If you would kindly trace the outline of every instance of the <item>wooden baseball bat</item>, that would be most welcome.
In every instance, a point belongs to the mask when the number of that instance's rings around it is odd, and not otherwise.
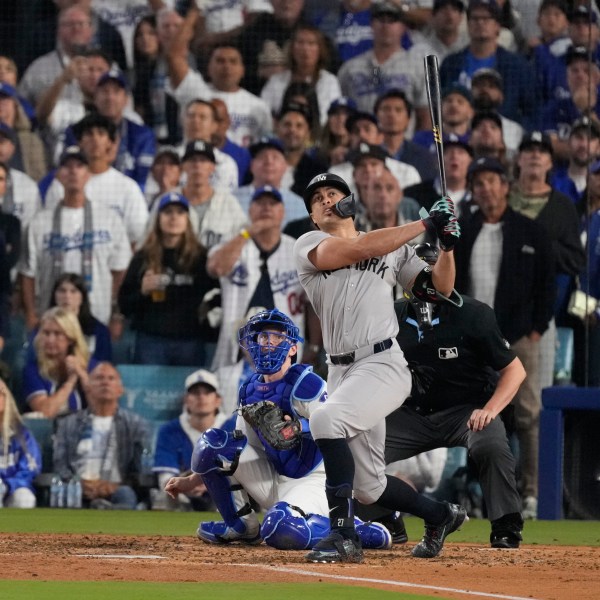
[[[432,128],[438,163],[441,190],[442,196],[446,196],[447,192],[444,162],[443,157],[443,140],[442,125],[441,96],[438,61],[437,55],[427,55],[424,60],[425,65],[426,85],[427,93],[432,124]]]

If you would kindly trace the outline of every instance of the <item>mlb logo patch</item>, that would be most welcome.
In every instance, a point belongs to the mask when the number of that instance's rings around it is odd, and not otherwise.
[[[439,358],[443,360],[452,359],[458,358],[458,351],[456,346],[451,348],[438,348],[438,354]]]

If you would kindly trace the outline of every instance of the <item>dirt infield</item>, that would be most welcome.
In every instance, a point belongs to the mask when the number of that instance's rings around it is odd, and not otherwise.
[[[530,598],[542,600],[590,600],[600,598],[600,549],[585,547],[563,547],[524,546],[518,551],[496,550],[482,546],[448,543],[441,557],[431,560],[414,559],[409,555],[410,544],[387,551],[367,551],[364,565],[329,565],[304,563],[302,552],[277,551],[265,546],[253,547],[232,546],[222,547],[208,546],[191,537],[80,535],[4,534],[0,538],[0,562],[4,579],[191,582],[197,581],[294,582],[326,581],[455,598],[464,598],[478,592],[487,596]]]

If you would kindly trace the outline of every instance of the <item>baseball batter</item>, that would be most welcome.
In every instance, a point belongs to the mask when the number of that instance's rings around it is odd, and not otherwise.
[[[444,198],[435,203],[427,219],[396,227],[360,233],[354,227],[355,200],[346,182],[336,175],[327,173],[312,178],[304,194],[305,205],[318,230],[307,233],[297,240],[294,251],[300,281],[321,322],[329,368],[327,402],[309,404],[311,431],[324,459],[327,498],[330,510],[331,533],[305,555],[309,562],[362,562],[362,549],[354,527],[353,495],[364,504],[376,503],[392,510],[407,512],[425,519],[425,536],[413,550],[413,556],[428,558],[436,556],[442,548],[445,537],[460,527],[468,516],[462,507],[429,499],[419,494],[405,482],[385,474],[385,417],[400,406],[411,390],[411,376],[402,352],[395,340],[398,328],[393,305],[392,289],[396,282],[419,298],[438,301],[452,292],[455,274],[453,248],[460,235],[452,201]],[[444,250],[433,269],[417,257],[407,242],[427,229],[434,229]]]

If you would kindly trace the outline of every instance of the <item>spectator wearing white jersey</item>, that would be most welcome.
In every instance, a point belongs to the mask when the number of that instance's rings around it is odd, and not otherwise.
[[[116,127],[112,121],[97,114],[90,114],[76,124],[73,131],[89,164],[90,178],[86,185],[85,194],[92,204],[98,204],[100,208],[110,208],[119,216],[125,226],[130,243],[134,247],[143,237],[148,217],[148,211],[144,195],[135,181],[111,166],[117,151],[117,138]],[[57,206],[64,193],[61,182],[55,178],[48,188],[45,199],[45,207],[51,209]]]

